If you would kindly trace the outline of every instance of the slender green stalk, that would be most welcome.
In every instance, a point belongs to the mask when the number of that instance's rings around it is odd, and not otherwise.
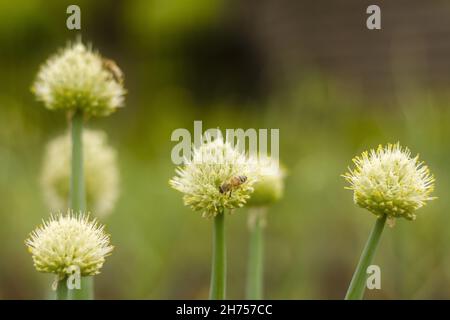
[[[247,299],[254,300],[259,300],[263,298],[263,263],[264,251],[263,232],[265,221],[265,214],[266,208],[252,208],[249,212],[249,224],[250,236],[249,255],[247,275],[246,295]]]
[[[86,208],[86,200],[84,180],[83,161],[83,142],[82,138],[83,132],[83,113],[80,111],[76,111],[71,120],[71,128],[72,150],[71,172],[70,189],[70,208],[76,212],[82,211],[84,212]]]
[[[71,120],[72,157],[71,165],[70,196],[70,208],[76,212],[85,212],[86,208],[86,200],[83,161],[84,163],[83,152],[83,111],[76,111]],[[92,277],[81,277],[81,288],[72,290],[71,295],[73,299],[77,299],[88,300],[93,299],[93,293],[94,285]]]
[[[212,268],[211,278],[210,295],[210,300],[224,300],[226,295],[226,255],[225,232],[225,216],[224,211],[221,211],[214,219],[213,239]]]
[[[349,287],[347,293],[345,297],[346,300],[359,300],[363,299],[364,294],[366,286],[367,274],[366,272],[368,267],[372,261],[381,236],[386,220],[387,216],[385,215],[379,218],[378,218],[371,232],[368,240],[363,251],[357,266]]]
[[[80,282],[80,289],[75,289],[71,290],[71,295],[74,300],[93,300],[94,298],[94,283],[93,278],[94,277],[91,276],[87,277],[81,277]]]
[[[71,300],[70,293],[67,287],[67,283],[66,282],[67,278],[65,278],[63,279],[58,281],[56,292],[56,299],[59,300]]]

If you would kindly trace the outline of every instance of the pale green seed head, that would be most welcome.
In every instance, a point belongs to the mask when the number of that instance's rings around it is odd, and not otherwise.
[[[59,278],[63,278],[68,275],[72,274],[74,267],[79,268],[81,276],[90,276],[98,274],[104,263],[106,257],[110,255],[113,249],[110,243],[110,237],[104,231],[104,226],[98,224],[96,220],[90,220],[88,216],[83,214],[75,214],[69,213],[65,215],[60,214],[51,218],[33,231],[25,242],[28,249],[32,256],[35,268],[40,272],[56,274]]]
[[[185,164],[176,170],[177,175],[168,182],[173,188],[183,193],[184,204],[191,207],[194,211],[202,211],[204,217],[212,217],[226,209],[233,209],[243,207],[253,191],[253,184],[257,181],[257,176],[247,156],[240,152],[229,143],[224,141],[220,134],[215,140],[207,136],[206,141],[198,148],[194,148],[192,159],[186,159]],[[245,176],[246,181],[236,186],[232,187],[229,192],[221,192],[220,187],[225,183],[229,183],[234,177]]]
[[[276,162],[270,158],[263,158],[255,161],[258,179],[258,181],[253,185],[254,191],[247,203],[250,206],[259,207],[268,206],[276,202],[282,198],[284,191],[284,179],[285,175],[284,171],[277,162]]]
[[[430,173],[428,167],[418,160],[418,156],[412,158],[408,148],[402,148],[398,143],[394,145],[390,144],[383,148],[381,144],[376,151],[372,149],[368,152],[363,152],[360,156],[353,159],[355,167],[342,176],[350,183],[349,189],[354,191],[354,202],[359,206],[367,209],[376,215],[381,216],[385,214],[390,218],[395,218],[402,217],[412,221],[416,218],[415,211],[425,205],[427,202],[436,198],[430,196],[434,189],[434,178]]]
[[[126,92],[121,81],[117,80],[111,68],[107,68],[105,61],[110,61],[104,59],[96,52],[94,52],[80,42],[77,42],[69,45],[63,50],[49,58],[41,67],[32,88],[38,100],[43,102],[46,108],[53,110],[58,110],[73,111],[80,110],[90,116],[107,116],[113,112],[124,104],[124,96]]]
[[[85,182],[87,207],[94,212],[97,217],[103,217],[109,214],[114,208],[119,195],[119,172],[117,162],[117,151],[107,144],[107,135],[102,131],[86,129],[83,132],[83,151]],[[50,141],[46,147],[43,161],[43,165],[41,177],[41,183],[45,201],[51,211],[61,211],[66,210],[69,206],[70,177],[71,167],[71,144],[70,135],[68,133],[57,137]]]

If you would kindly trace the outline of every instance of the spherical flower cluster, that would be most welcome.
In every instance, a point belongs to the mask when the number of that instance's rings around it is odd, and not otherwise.
[[[106,215],[114,209],[119,193],[119,175],[117,163],[117,155],[115,150],[107,144],[107,137],[104,132],[95,130],[83,130],[83,149],[87,206],[96,216],[101,217]],[[41,181],[45,199],[50,209],[62,211],[67,209],[69,197],[71,164],[71,143],[69,134],[65,134],[50,141],[46,148],[44,157]]]
[[[236,149],[228,142],[224,142],[223,137],[219,134],[214,140],[209,136],[205,137],[206,142],[202,143],[200,147],[194,148],[192,159],[186,159],[184,165],[176,170],[177,175],[170,180],[170,185],[175,189],[183,193],[184,204],[197,211],[202,211],[204,217],[213,217],[220,213],[225,209],[235,209],[243,206],[250,197],[253,190],[252,185],[256,182],[257,177],[247,156]]]
[[[110,237],[104,231],[104,227],[100,225],[94,220],[89,220],[88,216],[81,214],[76,215],[69,213],[66,215],[53,216],[32,232],[25,243],[32,255],[34,265],[37,271],[47,273],[54,273],[61,279],[73,273],[74,268],[79,269],[81,276],[90,276],[98,274],[104,263],[106,257],[110,255],[113,249],[110,243]]]
[[[380,145],[376,151],[372,150],[364,152],[353,160],[356,167],[342,176],[350,183],[349,189],[354,191],[354,202],[361,207],[365,208],[376,215],[381,216],[385,214],[390,218],[402,217],[412,221],[416,218],[415,211],[426,204],[426,202],[435,198],[430,196],[434,188],[434,178],[430,173],[428,167],[418,160],[418,156],[412,158],[409,149],[402,148],[398,143],[394,145],[390,144],[384,148]]]
[[[255,168],[257,171],[258,181],[253,185],[254,191],[251,197],[248,201],[248,206],[260,207],[269,205],[279,200],[283,196],[284,188],[284,178],[285,174],[278,162],[269,157],[263,157],[254,160]]]
[[[116,76],[120,69],[110,60],[103,59],[98,53],[85,46],[80,42],[76,42],[48,59],[46,63],[42,65],[35,81],[32,89],[38,100],[43,102],[46,108],[53,110],[63,110],[72,111],[81,110],[86,114],[92,116],[104,116],[109,115],[124,104],[124,96],[126,92],[121,80]]]

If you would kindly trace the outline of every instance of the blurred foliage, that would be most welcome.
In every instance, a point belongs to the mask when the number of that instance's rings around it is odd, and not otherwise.
[[[22,0],[0,2],[0,106],[0,262],[0,298],[44,298],[48,293],[52,277],[36,273],[23,242],[28,233],[48,215],[38,186],[44,148],[47,141],[63,132],[67,126],[65,114],[49,112],[35,101],[29,89],[40,63],[77,34],[65,28],[65,9],[68,4],[79,3],[82,9],[83,40],[92,42],[103,54],[116,60],[124,70],[128,92],[126,107],[109,118],[89,120],[88,127],[103,129],[110,134],[109,141],[118,150],[121,176],[121,196],[115,212],[105,221],[116,249],[97,278],[96,289],[98,298],[206,298],[209,284],[211,245],[211,222],[183,206],[180,194],[168,187],[168,180],[174,175],[174,165],[170,162],[171,131],[181,127],[193,130],[193,120],[203,120],[204,128],[280,128],[281,159],[288,171],[285,197],[270,210],[266,235],[266,296],[273,299],[340,298],[344,296],[353,271],[374,220],[373,215],[356,207],[340,176],[350,164],[353,156],[380,143],[399,141],[421,155],[437,178],[436,195],[440,198],[419,211],[416,222],[398,221],[394,229],[386,228],[375,262],[382,267],[382,291],[367,292],[369,298],[450,298],[449,250],[450,234],[447,195],[450,191],[450,149],[446,147],[450,136],[449,92],[424,89],[417,80],[396,88],[397,96],[389,100],[374,101],[361,94],[357,83],[344,82],[309,66],[282,88],[267,91],[262,89],[257,57],[245,44],[240,33],[221,30],[232,2],[198,0],[192,1],[66,1]],[[243,298],[248,238],[246,209],[242,209],[227,217],[229,265],[229,298]]]

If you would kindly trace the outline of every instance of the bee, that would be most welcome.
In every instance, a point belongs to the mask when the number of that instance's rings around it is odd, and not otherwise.
[[[115,81],[121,84],[124,80],[124,76],[122,71],[113,60],[109,59],[103,58],[102,62],[103,64],[103,68],[109,72],[113,77]]]
[[[247,181],[247,176],[243,175],[238,175],[240,176],[236,176],[232,177],[229,181],[223,183],[219,188],[220,193],[224,194],[225,193],[229,192],[231,195],[232,190],[235,189]]]

